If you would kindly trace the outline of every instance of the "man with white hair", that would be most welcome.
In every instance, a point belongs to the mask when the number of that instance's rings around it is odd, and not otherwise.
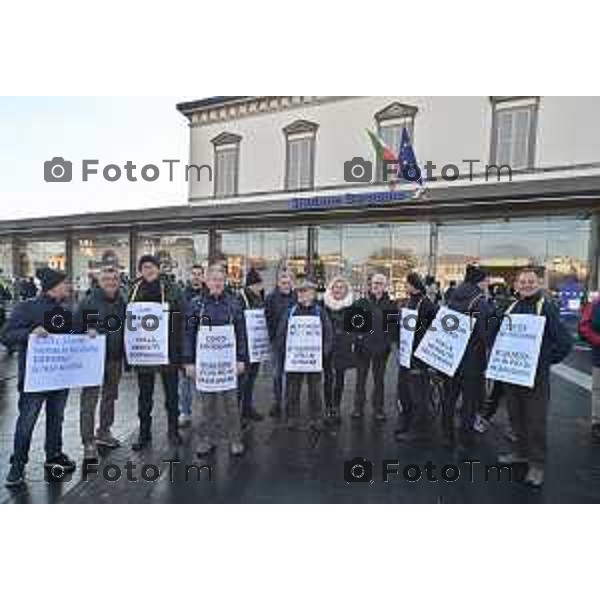
[[[359,326],[356,332],[357,336],[355,346],[357,366],[357,377],[353,412],[351,416],[355,419],[363,419],[366,400],[366,387],[369,371],[373,372],[373,389],[371,399],[374,419],[381,423],[386,421],[384,386],[386,368],[392,345],[392,340],[397,338],[397,326],[388,315],[399,312],[387,293],[388,280],[385,275],[378,273],[370,277],[369,292],[367,296],[356,303],[357,308],[367,317],[366,322],[371,321],[370,326],[363,331]]]

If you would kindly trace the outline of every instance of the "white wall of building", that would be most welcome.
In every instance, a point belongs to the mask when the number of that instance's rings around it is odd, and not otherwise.
[[[492,104],[489,97],[438,97],[388,96],[352,98],[293,108],[287,110],[245,117],[240,119],[192,127],[190,163],[214,165],[214,150],[211,140],[224,132],[240,135],[242,139],[240,151],[239,194],[283,191],[285,171],[285,138],[283,128],[299,119],[319,123],[316,146],[315,187],[344,185],[343,163],[357,156],[373,159],[373,151],[365,130],[376,130],[375,114],[394,102],[417,106],[414,145],[420,164],[430,160],[440,168],[447,163],[457,164],[468,173],[464,160],[479,160],[486,166],[490,160],[492,117]],[[600,97],[541,97],[534,166],[542,168],[600,162]],[[213,197],[213,185],[206,178],[200,182],[190,184],[190,199]]]

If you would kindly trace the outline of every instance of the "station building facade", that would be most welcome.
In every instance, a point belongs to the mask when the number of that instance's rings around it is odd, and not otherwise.
[[[190,165],[206,165],[190,183],[188,204],[174,207],[0,222],[0,265],[5,275],[30,276],[41,266],[48,265],[67,270],[77,289],[85,289],[102,266],[110,264],[133,276],[137,258],[146,252],[161,255],[164,270],[183,280],[193,264],[223,261],[232,285],[240,285],[247,270],[253,266],[263,273],[268,286],[274,283],[277,271],[286,267],[300,274],[309,273],[322,283],[335,274],[346,274],[359,294],[369,274],[382,271],[390,278],[392,294],[403,295],[405,274],[413,270],[433,275],[445,286],[463,276],[466,263],[478,262],[499,282],[509,282],[517,269],[528,264],[541,269],[547,286],[575,311],[582,290],[598,288],[598,244],[600,203],[600,97],[410,97],[241,96],[209,98],[177,105],[190,124]],[[374,131],[392,150],[399,147],[404,127],[410,132],[419,163],[436,165],[425,185],[386,183],[366,130]],[[346,165],[357,157],[373,163],[371,180],[347,181]],[[492,165],[511,167],[511,173],[491,169]]]

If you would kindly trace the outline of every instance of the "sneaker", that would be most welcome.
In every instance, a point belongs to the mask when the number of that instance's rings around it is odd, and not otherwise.
[[[477,433],[482,434],[486,433],[489,428],[489,423],[482,415],[477,415],[473,424],[473,431]]]
[[[245,447],[243,443],[241,442],[233,442],[230,447],[230,452],[232,456],[237,457],[241,456],[243,455],[245,451]]]
[[[513,452],[505,454],[499,455],[497,460],[498,464],[503,465],[524,464],[528,463],[528,459]]]
[[[535,466],[530,466],[530,467],[524,480],[524,483],[534,488],[541,488],[544,483],[544,471],[542,468]]]
[[[268,415],[272,418],[278,419],[280,418],[282,413],[281,406],[277,404],[274,404],[270,410]]]
[[[387,420],[387,416],[385,412],[383,411],[376,411],[374,415],[374,420],[378,423],[385,423]]]
[[[191,426],[192,424],[192,416],[190,415],[180,415],[178,421],[179,427],[183,428],[187,428]]]
[[[248,421],[250,421],[259,422],[263,420],[263,415],[258,412],[253,408],[249,409],[242,412],[242,418]]]
[[[106,433],[102,433],[98,432],[96,436],[96,445],[99,447],[103,447],[111,449],[116,449],[121,447],[121,442],[117,438],[113,437],[110,432]]]
[[[352,411],[351,416],[351,418],[355,420],[359,420],[363,418],[364,417],[364,413],[362,409],[356,408]]]
[[[62,468],[65,473],[73,473],[76,469],[76,463],[70,459],[66,454],[62,453],[61,454],[45,461],[44,466],[47,469],[52,469],[58,466]]]
[[[86,462],[98,462],[98,453],[97,448],[95,444],[84,444],[83,460]]]
[[[600,423],[596,423],[592,425],[591,432],[592,443],[595,444],[600,444]]]
[[[205,441],[200,443],[197,449],[196,453],[198,457],[202,457],[207,456],[211,454],[216,450],[216,446],[207,441]]]
[[[20,465],[13,463],[10,468],[5,480],[5,486],[8,488],[14,488],[20,486],[24,483],[24,467]]]

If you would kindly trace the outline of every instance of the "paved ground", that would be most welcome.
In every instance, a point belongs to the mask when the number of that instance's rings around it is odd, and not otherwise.
[[[393,440],[393,421],[379,428],[368,419],[356,425],[347,417],[352,394],[346,393],[344,422],[339,430],[327,431],[316,437],[306,432],[289,432],[269,419],[247,431],[248,453],[241,459],[230,459],[224,448],[208,461],[197,460],[194,451],[201,422],[198,414],[192,429],[184,432],[185,442],[177,457],[171,455],[164,438],[164,417],[161,398],[157,398],[158,413],[155,422],[155,440],[152,448],[140,454],[133,453],[128,445],[104,457],[99,469],[111,464],[119,465],[124,475],[118,482],[108,482],[100,475],[83,482],[81,467],[68,484],[45,484],[40,464],[43,458],[43,421],[37,427],[26,489],[18,494],[0,489],[0,502],[129,503],[146,502],[195,503],[226,502],[360,502],[481,503],[600,502],[600,450],[589,443],[590,394],[584,386],[589,366],[589,353],[578,352],[566,362],[569,370],[585,379],[553,376],[549,440],[550,446],[548,481],[543,492],[533,492],[514,482],[487,482],[481,465],[475,466],[475,482],[471,484],[469,468],[462,460],[480,460],[484,464],[494,464],[497,449],[505,443],[503,432],[506,416],[501,412],[495,429],[481,437],[479,446],[465,454],[443,450],[437,431],[430,437],[400,445]],[[9,454],[16,410],[16,395],[14,389],[14,360],[0,359],[0,377],[9,377],[0,386],[0,463],[3,476]],[[115,432],[130,442],[137,427],[135,381],[128,375],[123,382]],[[348,484],[344,480],[344,462],[358,455],[374,462],[374,484]],[[81,461],[78,418],[78,396],[75,392],[69,401],[65,429],[65,451]],[[423,466],[423,479],[416,483],[405,482],[401,476],[392,476],[389,483],[383,483],[381,463],[383,459],[396,460],[402,465],[415,464]],[[268,373],[259,378],[257,393],[259,407],[266,412],[270,399]],[[440,472],[446,463],[461,466],[461,478],[455,483],[443,482]],[[157,465],[163,471],[156,482],[143,482],[140,472],[143,465]],[[428,460],[437,465],[437,483],[427,481],[424,465]],[[125,466],[130,459],[136,466],[137,482],[127,481]],[[389,413],[393,413],[392,394],[394,373],[390,372],[388,393]],[[182,461],[170,471],[170,465],[162,462],[176,458]],[[189,468],[193,465],[203,468],[198,482],[198,471]],[[210,482],[206,466],[212,468]]]

